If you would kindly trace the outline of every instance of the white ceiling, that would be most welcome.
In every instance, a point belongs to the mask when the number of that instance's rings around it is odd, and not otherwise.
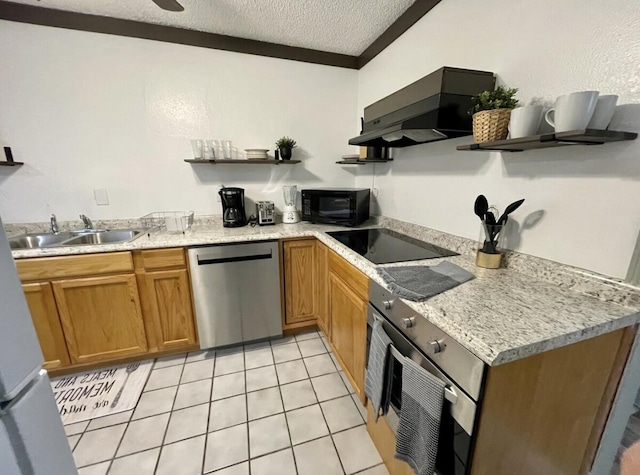
[[[149,0],[10,0],[18,3],[165,25],[313,49],[358,56],[391,25],[416,0],[179,0],[186,10],[178,13],[164,11]]]

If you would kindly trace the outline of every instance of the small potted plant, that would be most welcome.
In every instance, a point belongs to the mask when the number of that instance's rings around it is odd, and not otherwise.
[[[475,143],[481,143],[507,139],[508,129],[511,111],[518,105],[518,100],[514,97],[518,90],[517,88],[507,88],[500,86],[493,91],[485,91],[472,98],[472,107],[469,113],[473,118],[473,134]]]
[[[285,136],[277,140],[276,146],[280,153],[281,158],[284,160],[290,160],[292,156],[292,152],[294,148],[296,148],[297,144],[295,140],[287,136]]]

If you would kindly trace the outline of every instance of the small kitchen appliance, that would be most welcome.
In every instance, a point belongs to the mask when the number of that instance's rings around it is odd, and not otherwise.
[[[348,188],[327,188],[325,189],[312,189],[302,190],[302,219],[313,223],[330,224],[349,226],[356,226],[369,219],[370,190],[364,188],[360,189]]]
[[[275,204],[271,201],[257,201],[256,204],[256,212],[258,223],[260,226],[267,225],[271,225],[275,224]]]
[[[244,203],[244,189],[232,187],[228,188],[223,187],[219,191],[223,209],[223,227],[239,227],[247,225]]]
[[[283,186],[283,190],[284,200],[285,205],[283,211],[283,223],[291,224],[296,223],[300,221],[300,214],[296,207],[297,192],[297,188],[296,184],[291,186]]]

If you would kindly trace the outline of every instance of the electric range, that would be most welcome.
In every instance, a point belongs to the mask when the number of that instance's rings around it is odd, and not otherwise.
[[[330,232],[326,233],[375,264],[380,264],[455,256],[460,254],[384,228],[374,228],[372,229],[364,229]]]

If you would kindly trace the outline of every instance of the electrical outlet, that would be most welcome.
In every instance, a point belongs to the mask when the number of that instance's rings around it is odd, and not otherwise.
[[[97,206],[104,206],[109,205],[109,199],[107,189],[101,188],[103,189],[94,189],[94,195],[96,202]]]

